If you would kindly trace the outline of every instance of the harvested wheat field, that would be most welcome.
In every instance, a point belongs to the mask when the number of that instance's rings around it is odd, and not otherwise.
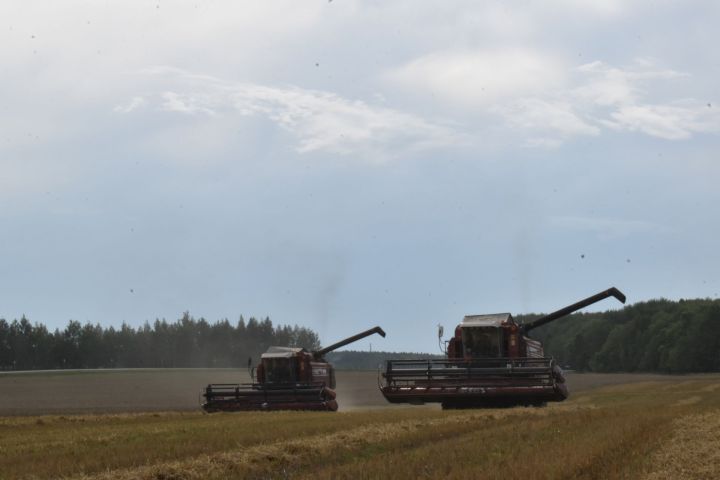
[[[0,479],[33,478],[116,479],[329,478],[493,478],[645,478],[650,479],[717,478],[720,463],[720,374],[685,377],[624,377],[641,381],[619,384],[619,376],[574,376],[576,384],[608,381],[615,384],[592,389],[579,388],[569,401],[540,408],[446,411],[430,407],[360,408],[351,388],[339,394],[340,401],[353,400],[356,408],[336,413],[287,412],[203,414],[197,411],[0,417]],[[364,388],[372,376],[355,373],[344,376]],[[7,378],[3,377],[2,398],[7,395]]]

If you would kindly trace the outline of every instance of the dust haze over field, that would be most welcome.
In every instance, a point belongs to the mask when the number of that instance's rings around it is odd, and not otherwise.
[[[0,373],[0,415],[33,415],[52,414],[166,411],[190,411],[199,409],[201,391],[208,383],[246,383],[251,381],[246,369],[131,369],[117,370],[35,372]],[[390,406],[378,391],[376,371],[337,371],[337,391],[340,411],[373,408],[386,408]],[[672,382],[679,377],[653,374],[575,374],[570,373],[567,378],[571,394],[599,386],[644,381]]]

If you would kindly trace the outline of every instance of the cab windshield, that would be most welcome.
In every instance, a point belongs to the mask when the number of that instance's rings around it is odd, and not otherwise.
[[[501,357],[501,329],[496,327],[464,327],[462,333],[463,345],[465,356],[474,357]]]
[[[263,361],[266,374],[266,381],[269,383],[292,383],[296,381],[295,363],[293,358],[265,358]]]

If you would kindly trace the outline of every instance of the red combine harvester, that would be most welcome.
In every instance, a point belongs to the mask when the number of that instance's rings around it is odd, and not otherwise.
[[[532,330],[611,296],[625,304],[626,296],[614,287],[525,324],[517,324],[510,313],[466,316],[456,328],[454,336],[447,342],[447,358],[440,360],[388,360],[379,386],[382,393],[389,402],[419,404],[432,402],[441,403],[443,408],[463,408],[526,405],[543,405],[549,401],[563,401],[569,396],[562,370],[551,357],[545,357],[541,343],[525,336]],[[442,326],[438,336],[442,339]]]
[[[254,384],[211,384],[206,387],[203,396],[205,400],[201,407],[207,412],[262,410],[307,410],[336,411],[338,407],[335,390],[335,374],[333,366],[323,358],[325,354],[376,333],[385,338],[385,333],[379,326],[368,330],[316,351],[311,352],[302,348],[282,347],[271,347],[261,355],[261,361],[256,370],[257,382],[252,374]]]

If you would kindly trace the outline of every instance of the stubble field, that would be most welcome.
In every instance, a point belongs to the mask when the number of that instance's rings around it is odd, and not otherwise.
[[[543,408],[443,411],[436,407],[389,407],[377,392],[375,372],[339,372],[338,396],[342,411],[335,413],[289,412],[219,414],[207,415],[197,411],[197,394],[206,382],[239,381],[237,370],[178,370],[65,373],[0,374],[0,441],[0,479],[30,478],[123,479],[322,478],[644,478],[649,479],[718,478],[720,461],[720,375],[677,377],[646,375],[570,375],[571,400]]]

